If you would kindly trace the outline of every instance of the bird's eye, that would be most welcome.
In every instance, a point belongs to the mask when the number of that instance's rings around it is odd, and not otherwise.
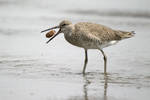
[[[61,26],[66,26],[68,24],[64,24]]]

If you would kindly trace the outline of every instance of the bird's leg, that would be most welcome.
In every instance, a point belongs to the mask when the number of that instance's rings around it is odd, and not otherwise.
[[[82,74],[83,73],[84,75],[86,67],[88,60],[87,49],[85,49],[85,60],[83,70]]]
[[[104,51],[100,49],[100,50],[102,53],[104,57],[104,71],[105,77],[107,74],[106,69],[107,61],[107,57],[104,52]]]

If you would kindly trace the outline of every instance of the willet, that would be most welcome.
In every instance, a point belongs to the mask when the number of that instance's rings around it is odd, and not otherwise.
[[[46,31],[54,29],[59,28],[59,30],[50,40],[46,42],[48,43],[50,41],[60,33],[64,33],[64,36],[67,41],[73,45],[84,48],[85,52],[85,60],[83,69],[83,73],[85,73],[85,71],[88,60],[87,50],[90,49],[99,49],[102,53],[104,57],[104,72],[105,76],[107,73],[106,71],[107,57],[102,49],[109,46],[113,45],[119,42],[120,40],[132,37],[134,37],[134,31],[129,32],[117,30],[114,30],[110,28],[103,25],[98,24],[94,23],[86,22],[80,22],[74,25],[69,21],[64,20],[57,26],[41,31],[41,33]]]

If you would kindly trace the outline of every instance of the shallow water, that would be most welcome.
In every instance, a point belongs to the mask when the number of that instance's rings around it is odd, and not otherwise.
[[[0,24],[0,86],[0,99],[3,100],[34,100],[32,99],[41,100],[144,100],[149,100],[150,98],[149,91],[150,93],[150,49],[149,45],[150,41],[150,22],[149,18],[150,14],[149,4],[149,0],[138,0],[140,1],[130,0],[123,1],[117,0],[111,2],[107,0],[103,1],[96,1],[84,0],[80,2],[63,0],[56,2],[56,0],[31,0],[22,1],[18,0],[1,0],[0,3]],[[107,78],[103,73],[103,58],[101,52],[97,50],[89,50],[88,52],[89,60],[85,75],[81,74],[84,62],[84,50],[71,45],[65,41],[62,33],[60,35],[48,44],[46,44],[47,39],[45,37],[45,33],[41,34],[40,31],[47,28],[58,25],[60,21],[66,19],[72,21],[74,24],[78,22],[85,21],[97,23],[105,25],[115,29],[130,31],[134,30],[136,34],[136,37],[121,41],[116,45],[104,49],[105,52],[108,58],[108,65],[107,69],[108,73]]]

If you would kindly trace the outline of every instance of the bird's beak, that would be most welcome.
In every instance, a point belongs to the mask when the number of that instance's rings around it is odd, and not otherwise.
[[[54,27],[41,31],[41,33],[46,31],[58,28],[60,28],[58,32],[51,38],[45,43],[48,43],[55,37],[60,33],[61,29],[59,26],[59,25]]]

